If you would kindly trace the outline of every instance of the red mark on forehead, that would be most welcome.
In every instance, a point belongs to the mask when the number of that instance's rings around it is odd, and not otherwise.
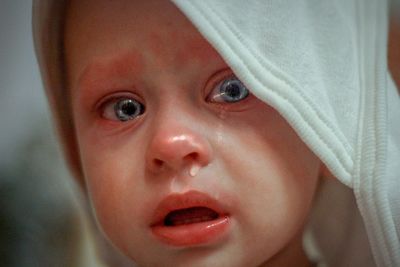
[[[107,83],[111,78],[116,79],[123,79],[127,77],[137,77],[143,72],[144,68],[144,64],[142,56],[138,53],[130,51],[129,53],[125,53],[117,52],[117,55],[109,56],[102,58],[97,58],[90,62],[88,64],[84,69],[79,77],[78,82],[81,86],[97,84],[102,83]]]

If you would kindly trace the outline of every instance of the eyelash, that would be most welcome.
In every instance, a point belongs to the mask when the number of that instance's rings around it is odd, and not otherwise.
[[[103,118],[114,121],[125,122],[136,119],[145,113],[146,108],[142,101],[130,93],[122,94],[122,93],[107,99],[100,106],[101,114]],[[221,80],[214,84],[212,89],[204,99],[208,102],[223,105],[231,105],[244,100],[249,96],[250,92],[236,76],[230,75],[231,76],[226,76]],[[128,113],[132,114],[124,114],[123,112]],[[233,95],[228,95],[228,92]]]

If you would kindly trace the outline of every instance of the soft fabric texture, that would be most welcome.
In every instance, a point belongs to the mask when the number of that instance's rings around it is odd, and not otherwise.
[[[172,0],[226,61],[238,76],[256,96],[276,109],[290,124],[302,139],[326,165],[335,178],[325,178],[318,193],[305,238],[306,247],[310,257],[328,266],[386,266],[391,267],[400,266],[400,167],[400,98],[387,69],[387,37],[388,7],[386,1],[376,0],[301,0],[297,1],[281,0],[233,0],[227,1],[205,0]],[[63,1],[40,0],[34,2],[34,32],[36,49],[45,85],[69,162],[75,176],[82,182],[82,175],[76,145],[63,77],[62,42],[62,19]]]
[[[399,216],[400,206],[400,195],[397,190],[400,186],[400,98],[387,70],[387,33],[388,13],[386,1],[341,0],[329,1],[291,1],[287,0],[267,1],[221,1],[205,0],[201,1],[173,0],[224,58],[236,73],[255,95],[279,111],[303,140],[320,158],[343,185],[325,184],[326,192],[315,204],[321,208],[315,210],[312,219],[320,223],[310,222],[315,241],[320,248],[321,257],[331,266],[375,266],[369,255],[371,249],[377,266],[400,266]],[[363,229],[363,221],[369,239],[370,250]],[[345,193],[350,191],[345,186],[353,190],[351,195]],[[364,220],[358,220],[358,211]]]

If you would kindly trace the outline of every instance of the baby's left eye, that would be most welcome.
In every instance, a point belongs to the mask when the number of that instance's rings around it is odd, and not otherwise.
[[[238,102],[244,99],[249,96],[249,91],[238,78],[233,76],[224,80],[217,85],[210,94],[207,98],[212,102],[223,103],[223,102],[228,103],[233,103]]]

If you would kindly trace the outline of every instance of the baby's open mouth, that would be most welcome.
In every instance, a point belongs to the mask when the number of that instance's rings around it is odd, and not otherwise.
[[[172,211],[168,213],[164,220],[164,226],[178,226],[182,225],[198,223],[207,221],[211,221],[219,218],[219,214],[215,211],[209,208],[205,207],[190,207],[192,208],[181,209]]]
[[[229,234],[231,217],[225,208],[221,207],[220,203],[215,199],[204,193],[196,191],[189,191],[182,194],[171,194],[161,201],[155,210],[150,228],[153,236],[166,245],[177,247],[190,247],[215,243],[220,241]]]

